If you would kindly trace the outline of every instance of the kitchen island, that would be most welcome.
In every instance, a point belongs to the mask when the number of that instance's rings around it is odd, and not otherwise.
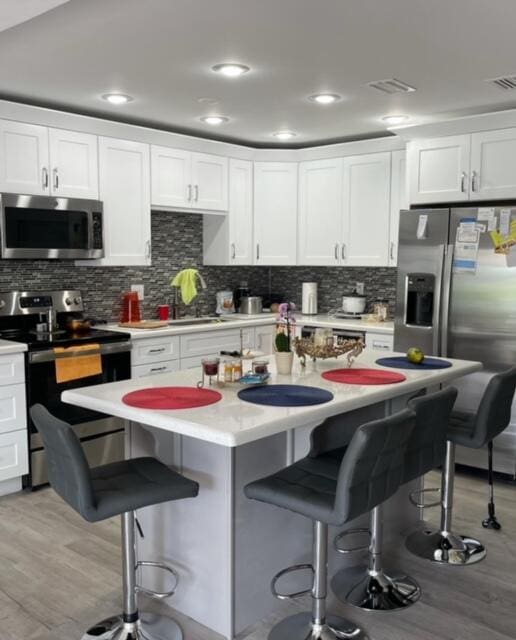
[[[284,606],[269,593],[270,578],[285,566],[309,561],[311,552],[311,523],[299,515],[246,499],[242,489],[248,482],[274,472],[308,453],[310,430],[329,416],[343,414],[346,424],[355,425],[389,414],[403,407],[409,397],[426,388],[432,388],[481,369],[480,363],[454,360],[452,367],[438,370],[404,371],[406,380],[397,384],[366,386],[333,383],[320,377],[323,371],[345,365],[343,361],[331,360],[302,368],[296,363],[291,376],[272,375],[273,382],[311,385],[330,391],[335,396],[329,403],[314,406],[289,408],[249,404],[238,399],[239,385],[221,386],[222,400],[202,408],[171,411],[134,408],[123,403],[121,398],[128,392],[144,388],[173,385],[195,385],[200,378],[200,370],[190,370],[63,392],[63,401],[123,418],[127,421],[127,452],[129,456],[153,455],[201,484],[197,499],[162,504],[140,511],[137,515],[146,536],[138,541],[139,558],[167,561],[177,567],[181,582],[170,605],[230,640],[250,625]],[[407,494],[414,486],[405,486],[385,506],[386,540],[416,523],[419,513],[408,503]],[[330,575],[357,559],[331,554],[329,562]],[[376,353],[365,351],[354,366],[375,367]],[[156,576],[146,575],[141,577],[147,587],[162,588]],[[364,525],[362,521],[349,523],[349,528]]]

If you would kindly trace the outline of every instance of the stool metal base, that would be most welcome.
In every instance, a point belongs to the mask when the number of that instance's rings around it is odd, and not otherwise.
[[[125,625],[121,616],[115,616],[102,621],[92,627],[82,636],[82,640],[183,640],[183,635],[182,630],[176,622],[168,617],[156,614],[143,614],[142,619],[135,623]]]
[[[289,617],[283,620],[274,627],[269,634],[268,640],[336,640],[343,639],[368,640],[364,632],[353,623],[343,618],[331,615],[327,617],[325,625],[314,625],[312,621],[312,614],[308,612],[302,612]]]
[[[415,603],[421,597],[421,590],[417,582],[408,576],[401,574],[388,574],[383,571],[371,572],[365,564],[340,570],[333,578],[331,584],[334,593],[340,601],[367,611],[391,611],[406,608]]]
[[[438,563],[456,566],[465,566],[479,562],[486,557],[487,551],[481,542],[475,539],[450,533],[445,533],[440,531],[425,529],[413,533],[406,539],[406,546],[409,551],[418,557]]]

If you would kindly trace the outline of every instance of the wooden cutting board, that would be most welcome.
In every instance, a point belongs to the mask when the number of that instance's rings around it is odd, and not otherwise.
[[[168,321],[152,320],[144,320],[136,322],[120,322],[118,326],[126,328],[139,329],[155,329],[167,327],[169,325]]]

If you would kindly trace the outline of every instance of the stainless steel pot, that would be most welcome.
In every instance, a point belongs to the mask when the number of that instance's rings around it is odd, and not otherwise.
[[[345,313],[356,314],[360,314],[365,311],[366,303],[366,297],[356,294],[351,294],[343,296],[342,301],[342,308]]]
[[[263,304],[262,297],[258,296],[250,296],[246,297],[241,297],[240,301],[240,305],[239,312],[243,314],[249,314],[247,315],[257,314],[261,314],[263,309]]]

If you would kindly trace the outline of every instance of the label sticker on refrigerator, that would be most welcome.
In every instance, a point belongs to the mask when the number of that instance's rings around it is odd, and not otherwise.
[[[483,207],[478,209],[477,219],[479,222],[483,221],[487,223],[487,231],[493,231],[496,227],[496,221],[495,208],[489,207]]]
[[[504,208],[500,210],[500,218],[499,231],[502,236],[509,236],[511,217],[511,213],[512,213],[511,209]]]
[[[427,238],[428,215],[426,214],[419,215],[417,230],[417,239],[420,240]]]
[[[477,269],[478,255],[478,243],[470,243],[457,241],[455,245],[453,264],[453,269],[454,273],[464,273],[475,274]]]
[[[460,221],[459,226],[457,230],[457,242],[470,243],[478,243],[479,239],[479,229],[477,229],[477,225],[475,219],[464,219]]]

